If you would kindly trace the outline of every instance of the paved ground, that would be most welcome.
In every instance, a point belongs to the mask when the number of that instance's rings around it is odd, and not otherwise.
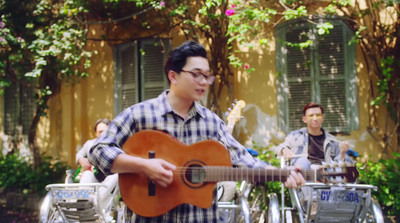
[[[18,211],[1,207],[0,208],[0,223],[37,223],[39,220],[38,216],[39,214],[38,212],[34,211],[18,210]]]

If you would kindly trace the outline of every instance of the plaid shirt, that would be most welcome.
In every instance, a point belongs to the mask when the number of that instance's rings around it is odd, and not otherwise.
[[[303,155],[308,156],[308,145],[309,137],[306,127],[290,132],[283,143],[282,143],[275,148],[275,153],[277,154],[285,148],[291,149],[294,154],[299,155]],[[340,151],[339,144],[333,135],[323,129],[322,130],[325,134],[325,138],[323,147],[325,156],[325,162],[331,162],[332,160],[339,161]],[[346,162],[352,163],[352,158],[346,154],[345,159]],[[295,163],[298,158],[293,158],[292,163]]]
[[[168,133],[187,145],[193,144],[197,142],[209,139],[220,141],[228,149],[232,162],[232,166],[255,168],[264,168],[267,164],[251,156],[243,146],[232,137],[228,132],[225,124],[215,113],[195,102],[185,119],[175,113],[167,100],[168,89],[156,98],[145,101],[134,105],[126,109],[115,118],[108,128],[96,141],[90,151],[89,159],[91,163],[99,167],[105,174],[110,174],[110,170],[114,160],[118,155],[125,152],[121,148],[127,139],[133,134],[142,130],[159,130]],[[192,205],[186,204],[181,205],[163,215],[152,218],[146,218],[139,216],[135,216],[128,220],[132,222],[196,222],[201,223],[218,221],[216,198],[211,206],[207,209],[199,208]],[[127,212],[128,218],[132,216],[129,210]]]

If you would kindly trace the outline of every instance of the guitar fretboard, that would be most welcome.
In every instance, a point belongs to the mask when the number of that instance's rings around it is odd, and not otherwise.
[[[193,174],[199,174],[198,178],[204,178],[204,181],[208,182],[229,181],[241,181],[245,180],[249,182],[260,183],[258,182],[275,181],[279,181],[284,182],[290,174],[291,170],[287,169],[268,169],[238,168],[226,167],[206,166],[201,167],[188,167],[193,169],[189,171]],[[314,170],[304,170],[300,171],[305,179],[311,181],[316,181],[320,179],[319,171]],[[205,174],[205,177],[200,175]]]

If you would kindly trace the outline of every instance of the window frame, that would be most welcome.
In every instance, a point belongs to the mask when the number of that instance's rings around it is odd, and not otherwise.
[[[5,87],[4,92],[3,102],[4,112],[3,119],[4,117],[4,134],[10,136],[22,135],[27,136],[29,133],[29,129],[36,111],[36,100],[34,94],[36,93],[36,89],[31,87],[25,86],[25,87],[21,84],[12,82],[11,86]],[[9,117],[7,117],[10,113],[12,117],[11,121]],[[13,103],[9,103],[8,100],[14,101]],[[13,127],[7,127],[11,125]]]
[[[150,99],[144,95],[147,93],[145,91],[146,87],[150,88],[159,86],[160,83],[154,83],[150,81],[146,81],[146,67],[150,69],[145,63],[149,60],[145,60],[149,54],[146,55],[143,49],[150,44],[160,44],[163,49],[163,60],[161,65],[160,63],[160,75],[162,75],[162,85],[165,90],[169,87],[167,79],[164,74],[164,64],[168,54],[171,48],[171,39],[146,38],[142,39],[134,40],[117,45],[114,48],[114,71],[115,75],[114,82],[114,114],[118,114],[124,109],[129,106],[147,99]],[[132,55],[134,62],[133,68],[134,82],[134,86],[128,87],[129,88],[134,89],[135,95],[132,103],[124,107],[123,102],[123,89],[125,89],[125,85],[122,80],[123,77],[121,63],[122,63],[121,54],[123,51],[130,48],[132,49]],[[156,67],[153,64],[152,67]]]
[[[289,101],[288,97],[289,93],[288,66],[288,57],[287,59],[288,48],[284,43],[286,40],[286,35],[290,30],[303,29],[309,29],[312,35],[307,35],[312,39],[313,35],[315,38],[310,51],[310,77],[311,84],[310,91],[311,93],[310,100],[321,104],[321,91],[319,82],[321,79],[319,63],[319,37],[317,33],[317,29],[310,22],[303,18],[292,20],[278,25],[275,32],[276,44],[277,92],[278,122],[278,128],[285,132],[289,132],[299,128],[290,125],[290,120],[295,119],[301,120],[302,113],[296,110],[296,117],[290,117],[289,110]],[[340,26],[343,32],[342,41],[344,60],[344,79],[346,92],[345,97],[347,99],[344,103],[346,107],[346,121],[347,123],[345,127],[323,127],[327,130],[333,133],[346,133],[358,129],[359,125],[358,116],[358,111],[356,61],[356,52],[354,43],[349,44],[354,34],[346,24],[345,19],[338,17],[328,17],[316,16],[311,19],[317,23],[329,22],[336,27]],[[329,109],[329,105],[323,104],[324,110]],[[330,79],[328,74],[326,78]],[[303,109],[299,107],[298,110]]]

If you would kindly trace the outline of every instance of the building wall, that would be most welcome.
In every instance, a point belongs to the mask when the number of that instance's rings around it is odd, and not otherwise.
[[[88,50],[95,50],[99,53],[93,55],[92,66],[89,70],[90,76],[76,84],[64,83],[60,93],[49,102],[50,109],[48,118],[43,118],[41,122],[38,137],[42,150],[53,156],[59,156],[75,168],[75,152],[89,139],[94,138],[93,125],[98,118],[113,118],[117,114],[113,114],[114,96],[114,90],[113,81],[114,77],[113,46],[121,41],[88,40]],[[285,134],[277,129],[277,104],[275,56],[275,48],[273,36],[273,32],[270,32],[270,46],[250,51],[242,49],[242,60],[256,70],[250,74],[243,70],[236,70],[235,83],[235,98],[246,101],[246,107],[242,110],[243,118],[237,124],[233,134],[246,147],[251,148],[255,145],[264,148],[270,145],[275,145],[283,141]],[[370,110],[369,105],[371,99],[369,88],[370,84],[361,59],[361,52],[357,48],[358,103],[359,117],[359,129],[347,135],[338,135],[339,140],[348,140],[354,145],[354,149],[362,155],[373,154],[377,157],[381,151],[376,142],[366,131],[369,121]],[[112,39],[127,39],[134,30],[114,30],[110,36],[107,30],[99,26],[91,26],[89,38],[100,39],[103,34]],[[173,47],[177,46],[185,40],[177,30],[172,30],[168,36],[172,38]]]

